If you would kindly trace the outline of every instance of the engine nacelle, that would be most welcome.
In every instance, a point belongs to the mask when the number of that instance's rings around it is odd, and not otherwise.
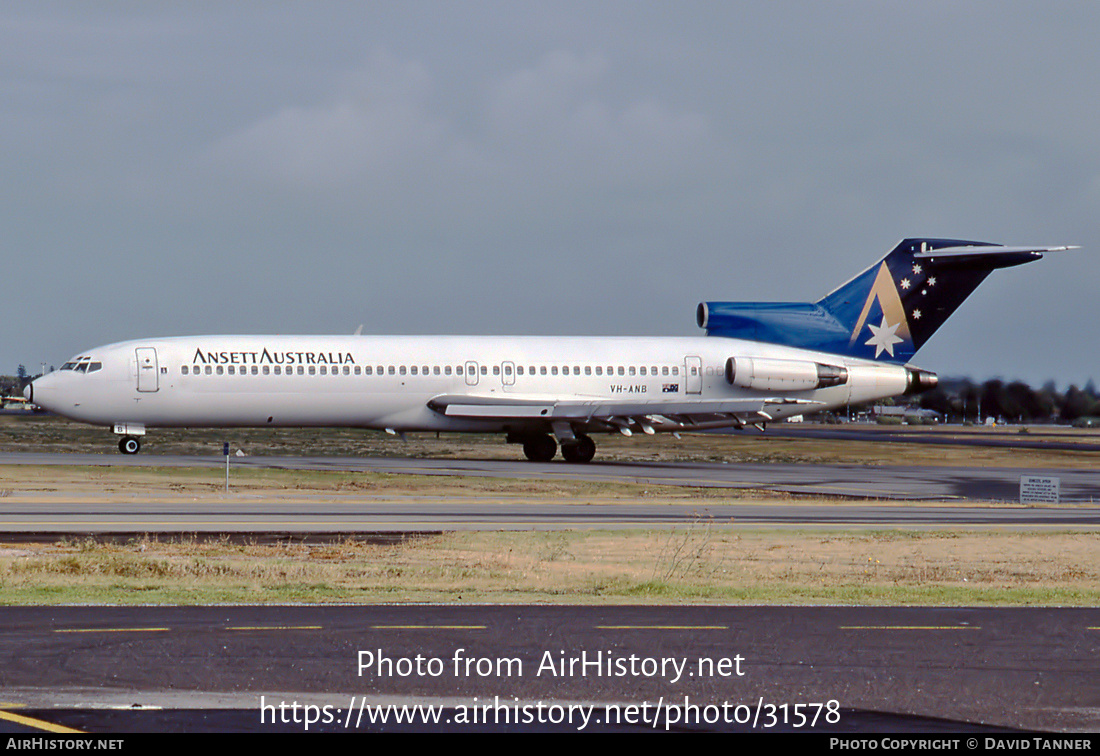
[[[848,381],[848,370],[843,367],[810,361],[743,357],[731,357],[726,361],[725,374],[728,383],[742,388],[771,391],[789,391],[810,390],[842,385]]]
[[[915,368],[907,368],[907,385],[905,394],[909,395],[921,393],[937,387],[938,383],[938,376],[934,373],[926,370]]]

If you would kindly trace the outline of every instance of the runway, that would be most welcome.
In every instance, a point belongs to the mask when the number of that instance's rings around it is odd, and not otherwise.
[[[222,497],[183,502],[155,502],[139,499],[125,502],[69,501],[28,502],[6,501],[0,512],[0,541],[36,540],[60,536],[94,534],[126,540],[150,533],[247,534],[256,539],[309,536],[312,541],[359,535],[457,530],[491,530],[619,529],[663,527],[763,527],[826,528],[830,527],[923,528],[998,527],[1075,529],[1100,527],[1100,511],[1096,508],[1044,508],[889,505],[885,504],[729,504],[547,503],[516,498],[491,500],[475,497],[428,498],[411,496],[374,501],[369,496],[343,500],[327,497],[287,502],[255,497],[226,499]]]
[[[663,706],[721,708],[741,721],[677,724],[675,730],[875,732],[957,732],[996,728],[1091,731],[1100,725],[1100,610],[834,607],[306,606],[227,607],[5,607],[0,610],[7,631],[0,638],[3,710],[86,731],[137,731],[172,721],[181,730],[304,731],[303,721],[290,721],[290,704],[332,707],[333,720],[313,725],[313,731],[383,730],[377,723],[348,718],[348,711],[401,703],[445,706],[445,722],[420,728],[453,731],[508,729],[495,720],[470,727],[455,720],[459,707],[503,701],[507,705],[489,716],[503,717],[520,705],[596,706],[584,729],[611,731],[662,729],[666,723],[608,721],[610,705],[648,707],[649,714]],[[513,729],[563,731],[583,729],[576,720]],[[287,721],[274,722],[280,701],[286,703]],[[0,730],[12,731],[13,723],[0,717]],[[818,713],[816,725],[797,717]]]

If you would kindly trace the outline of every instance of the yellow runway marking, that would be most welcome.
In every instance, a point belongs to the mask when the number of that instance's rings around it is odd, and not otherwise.
[[[0,711],[0,720],[3,720],[48,732],[63,734],[86,734],[82,731],[46,721],[11,713],[12,712]]]
[[[237,627],[227,627],[226,630],[233,631],[259,631],[274,630],[278,631],[295,630],[322,630],[323,626],[241,626]]]
[[[369,628],[373,630],[484,630],[488,626],[464,625],[376,625]]]
[[[978,630],[982,628],[976,626],[842,626],[838,629],[845,630],[922,630],[928,631],[959,630]]]
[[[729,626],[712,626],[708,625],[702,626],[672,625],[617,625],[615,626],[596,626],[596,629],[605,630],[711,630],[728,630]]]
[[[54,633],[113,633],[136,632],[169,632],[172,628],[160,627],[151,627],[147,628],[84,628],[62,629],[55,629]]]

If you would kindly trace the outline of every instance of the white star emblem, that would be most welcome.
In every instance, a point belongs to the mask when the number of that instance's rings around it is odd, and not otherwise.
[[[900,325],[899,323],[892,326],[888,325],[885,314],[879,327],[868,323],[868,327],[874,335],[864,344],[876,346],[875,358],[879,357],[884,350],[892,357],[894,356],[894,345],[904,341],[901,337],[896,336],[896,331]]]
[[[936,282],[936,278],[934,277],[930,277],[927,281],[927,285],[930,286],[934,286]]]
[[[914,320],[919,320],[921,317],[921,312],[918,308],[913,311],[913,316]]]
[[[919,275],[922,271],[922,267],[918,264],[914,264],[912,270],[915,275]]]
[[[910,289],[911,283],[908,278],[905,278],[900,281],[901,288],[906,290]]]

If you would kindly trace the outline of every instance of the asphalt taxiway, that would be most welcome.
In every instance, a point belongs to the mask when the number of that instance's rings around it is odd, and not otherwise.
[[[372,472],[421,475],[495,477],[542,480],[581,480],[714,488],[753,489],[803,495],[895,500],[1018,501],[1021,475],[1046,475],[1060,477],[1062,502],[1079,504],[1100,503],[1100,469],[1057,469],[881,465],[840,465],[801,463],[633,463],[599,462],[583,465],[559,462],[543,463],[496,460],[458,460],[389,458],[275,456],[231,457],[231,467],[324,471]],[[0,453],[0,468],[9,464],[159,467],[225,467],[225,458],[213,456],[29,453]]]
[[[313,535],[466,529],[635,528],[657,526],[692,526],[703,523],[737,526],[1027,527],[1096,528],[1100,518],[1100,473],[1080,469],[1046,470],[1002,468],[713,463],[595,463],[587,465],[511,461],[330,457],[252,457],[231,457],[231,468],[390,473],[446,477],[470,476],[552,481],[573,480],[650,485],[656,497],[666,487],[768,491],[797,496],[789,502],[739,500],[727,503],[712,498],[680,502],[616,501],[439,492],[431,495],[373,494],[368,490],[320,495],[262,495],[245,492],[157,498],[129,495],[6,492],[0,512],[0,532],[7,541],[70,533],[93,533],[126,537],[144,533],[232,533]],[[6,464],[224,468],[225,458],[199,456],[0,453],[0,470]],[[1061,505],[1019,506],[1020,476],[1040,474],[1061,479]]]

